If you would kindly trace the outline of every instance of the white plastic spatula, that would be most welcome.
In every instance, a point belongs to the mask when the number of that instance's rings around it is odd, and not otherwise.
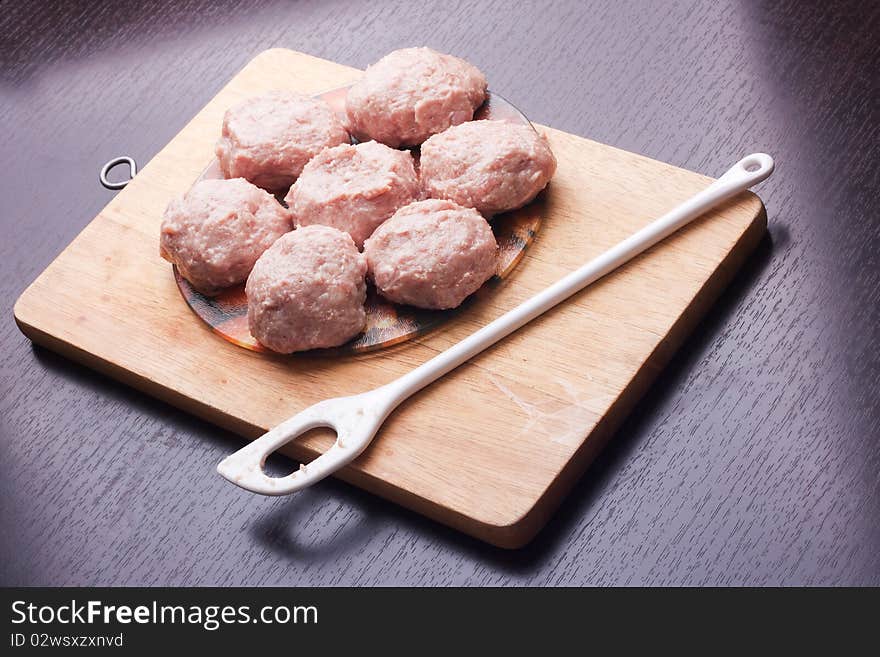
[[[369,444],[386,418],[402,401],[574,294],[628,261],[719,204],[767,178],[773,172],[774,162],[769,155],[758,153],[743,158],[710,186],[559,281],[407,374],[377,389],[356,395],[325,400],[313,405],[283,422],[264,435],[223,460],[218,466],[218,472],[228,480],[250,491],[268,495],[285,495],[304,488],[324,478],[354,460]],[[267,456],[307,430],[328,426],[337,432],[336,443],[326,452],[297,471],[282,477],[269,477],[263,470]]]

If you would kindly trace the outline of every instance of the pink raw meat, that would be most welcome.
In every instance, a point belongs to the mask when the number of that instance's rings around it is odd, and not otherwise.
[[[407,48],[389,53],[366,70],[364,77],[349,89],[346,102],[349,130],[360,141],[372,139],[393,147],[418,145],[431,135],[442,131],[449,127],[472,119],[474,112],[485,100],[487,84],[485,76],[479,69],[462,59],[426,48]]]
[[[426,196],[451,200],[467,207],[472,207],[487,216],[519,208],[528,203],[547,185],[556,170],[557,163],[546,139],[527,126],[498,121],[481,121],[468,122],[431,137],[421,146],[420,175],[422,189]]]
[[[214,294],[221,289],[244,281],[261,254],[292,227],[288,211],[279,204],[273,196],[241,178],[225,180],[204,180],[195,184],[182,198],[173,200],[166,209],[161,226],[160,239],[160,255],[176,265],[182,275],[198,290],[206,294]]]
[[[377,229],[365,243],[364,250],[371,276],[379,292],[391,301],[431,309],[455,308],[495,273],[497,267],[498,247],[490,227],[484,218],[474,210],[445,200],[424,200],[403,207]]]
[[[419,198],[419,185],[411,154],[407,151],[398,151],[371,140],[354,146],[341,145],[323,151],[309,162],[285,199],[292,212],[294,222],[300,226],[319,224],[331,226],[349,233],[357,246],[362,247],[364,240],[400,207]]]
[[[265,189],[273,191],[287,189],[300,173],[307,162],[325,148],[350,142],[349,136],[336,114],[325,101],[291,92],[276,91],[248,99],[228,110],[224,117],[221,137],[215,149],[225,178],[242,177]]]
[[[346,342],[364,329],[366,318],[364,306],[366,293],[366,261],[347,234],[329,226],[314,225],[300,228],[282,237],[260,257],[247,281],[248,319],[251,334],[264,346],[281,353],[337,346]]]

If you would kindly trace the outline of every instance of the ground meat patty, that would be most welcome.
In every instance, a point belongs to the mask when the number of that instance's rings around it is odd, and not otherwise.
[[[319,224],[331,226],[349,233],[357,246],[362,247],[364,240],[399,208],[417,199],[419,195],[419,184],[412,157],[408,151],[398,151],[376,142],[370,141],[353,146],[343,145],[324,150],[307,164],[286,198],[295,223],[300,226]]]
[[[451,200],[468,207],[472,207],[487,216],[519,208],[528,203],[545,187],[555,172],[557,163],[546,139],[527,126],[498,121],[472,121],[449,129],[428,139],[421,147],[420,172],[422,189],[426,196]]]
[[[346,101],[349,130],[360,140],[372,139],[394,147],[418,145],[431,135],[472,119],[474,112],[486,99],[486,78],[480,70],[462,59],[425,48],[408,48],[391,52],[366,70],[364,77],[349,89]]]
[[[327,226],[314,225],[297,229],[279,239],[258,260],[246,284],[250,333],[264,346],[281,353],[337,346],[346,342],[364,329],[366,318],[364,306],[366,293],[366,261],[347,234]]]
[[[484,218],[474,210],[445,200],[426,200],[413,203],[400,209],[387,221],[381,225],[365,243],[364,251],[371,276],[379,292],[391,301],[431,309],[455,308],[496,272],[498,248],[490,227]]]
[[[349,142],[350,138],[337,115],[325,101],[290,92],[277,91],[250,98],[228,110],[224,117],[221,137],[216,147],[216,153],[225,178],[243,177],[263,188],[274,191],[288,188],[300,173],[308,160],[327,147]]]
[[[258,258],[282,235],[292,229],[289,213],[270,194],[241,178],[225,180],[204,180],[197,183],[181,198],[172,201],[166,209],[160,229],[160,255],[176,265],[183,276],[198,290],[209,295],[246,279]]]

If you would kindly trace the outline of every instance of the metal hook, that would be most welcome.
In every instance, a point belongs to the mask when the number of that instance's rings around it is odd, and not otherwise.
[[[99,178],[102,185],[107,189],[116,190],[124,188],[137,174],[137,165],[134,159],[129,156],[119,156],[108,161],[100,170]],[[130,176],[128,180],[117,182],[112,182],[108,179],[108,175],[111,170],[118,165],[123,163],[127,163],[130,171]]]

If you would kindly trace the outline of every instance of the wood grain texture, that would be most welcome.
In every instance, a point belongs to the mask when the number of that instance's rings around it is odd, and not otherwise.
[[[560,165],[552,184],[539,201],[545,224],[507,286],[463,311],[439,330],[381,352],[346,356],[278,357],[247,352],[218,338],[193,315],[180,296],[166,262],[159,257],[159,226],[164,208],[193,184],[210,160],[225,108],[272,89],[292,89],[311,95],[352,83],[360,71],[283,48],[260,53],[121,191],[20,297],[13,310],[19,326],[31,340],[238,433],[254,438],[315,402],[377,388],[408,372],[595,257],[707,185],[706,177],[570,135],[545,129]],[[539,319],[405,402],[386,422],[369,449],[340,475],[343,479],[503,548],[523,546],[544,524],[564,494],[759,241],[767,225],[763,207],[754,193],[743,194]],[[307,462],[329,448],[335,435],[326,429],[290,444],[285,453]]]
[[[11,166],[4,170],[0,285],[8,319],[14,299],[113,196],[95,182],[99,165],[122,151],[147,161],[254,55],[269,46],[290,47],[361,68],[394,47],[421,42],[474,59],[510,100],[539,122],[705,173],[719,172],[738,154],[762,148],[774,153],[780,168],[760,190],[770,217],[770,238],[581,481],[548,527],[524,551],[500,553],[338,482],[329,482],[295,499],[265,500],[231,489],[203,468],[239,444],[237,439],[43,350],[31,349],[10,320],[0,328],[4,348],[0,429],[0,513],[11,531],[0,534],[2,581],[10,583],[289,584],[880,583],[878,365],[877,80],[874,74],[879,30],[876,5],[844,2],[806,8],[800,3],[500,3],[264,3],[5,3],[0,14],[0,114],[9,128],[0,139]]]

